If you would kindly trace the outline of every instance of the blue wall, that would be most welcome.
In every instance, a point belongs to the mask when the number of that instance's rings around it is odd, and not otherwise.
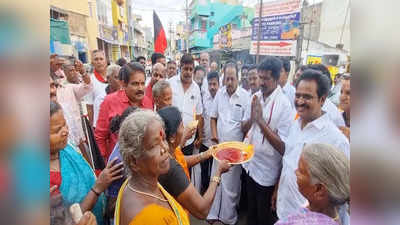
[[[191,42],[191,48],[196,48],[205,49],[213,47],[213,40],[214,36],[219,32],[220,27],[224,26],[231,23],[236,25],[237,28],[241,28],[241,18],[240,16],[244,13],[243,6],[239,5],[231,5],[218,2],[214,3],[210,3],[206,5],[198,5],[198,4],[193,7],[191,18],[192,30],[196,28],[201,28],[200,19],[200,15],[205,17],[207,19],[206,28],[206,33],[202,38],[201,31],[196,31],[190,36]],[[213,23],[212,27],[210,25]]]

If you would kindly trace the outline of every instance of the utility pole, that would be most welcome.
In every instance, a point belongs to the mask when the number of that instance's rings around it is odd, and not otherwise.
[[[173,42],[172,37],[172,21],[169,21],[169,30],[170,38],[168,39],[170,39],[169,43],[170,41],[169,48],[169,55],[172,59],[172,40]]]
[[[186,53],[189,53],[189,15],[188,0],[185,0],[186,6],[185,11],[186,19],[186,23],[184,31],[185,30],[184,34],[185,32],[186,46]]]
[[[304,10],[307,5],[307,4],[306,0],[304,0],[302,6],[300,14],[301,21],[300,22],[300,34],[298,37],[297,41],[296,58],[295,62],[296,64],[296,69],[298,68],[301,62],[302,47],[304,36],[304,24],[306,24],[304,20]],[[311,27],[311,24],[310,25]]]
[[[262,20],[261,22],[262,16],[262,12],[263,0],[260,0],[259,12],[259,16],[258,21],[259,22],[258,27],[258,31],[257,36],[258,34],[257,41],[257,47],[256,64],[260,63],[259,62],[259,59],[260,45],[261,32],[261,28]]]

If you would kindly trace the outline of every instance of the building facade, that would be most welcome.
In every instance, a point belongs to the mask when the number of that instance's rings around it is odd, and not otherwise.
[[[95,37],[97,36],[97,27],[96,10],[94,6],[94,0],[71,0],[67,1],[59,0],[50,0],[50,7],[51,30],[50,35],[50,52],[60,54],[58,55],[75,56],[85,63],[90,61],[90,52],[98,47]],[[61,27],[59,26],[66,26],[68,29]],[[67,38],[64,36],[70,36]]]
[[[220,1],[210,2],[210,0],[192,0],[190,7],[191,11],[190,15],[191,27],[191,34],[189,38],[189,46],[190,50],[195,52],[213,48],[219,49],[224,48],[232,48],[233,44],[232,33],[241,34],[252,25],[249,24],[254,17],[254,9],[250,8],[244,7],[234,0],[228,1]],[[214,46],[216,40],[213,39],[217,36],[218,47]]]

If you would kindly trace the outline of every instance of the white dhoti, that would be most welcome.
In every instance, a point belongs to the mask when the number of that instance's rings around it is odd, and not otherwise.
[[[201,166],[199,162],[198,164],[197,164],[191,168],[191,181],[198,192],[200,193],[201,189]],[[195,148],[194,147],[193,154],[194,155],[199,153],[199,149]]]
[[[229,171],[221,175],[221,182],[217,189],[215,197],[211,208],[207,217],[207,220],[218,220],[226,224],[235,224],[238,218],[237,207],[240,200],[241,186],[241,175],[242,169],[240,165],[232,166]],[[214,159],[212,169],[212,175],[213,177],[218,166],[218,162]]]

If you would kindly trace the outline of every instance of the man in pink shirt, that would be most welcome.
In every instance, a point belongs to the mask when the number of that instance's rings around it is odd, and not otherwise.
[[[84,149],[83,144],[86,140],[84,132],[82,127],[81,114],[81,101],[83,97],[87,94],[92,91],[93,87],[92,83],[89,76],[86,72],[84,68],[82,63],[78,60],[74,60],[74,62],[71,60],[65,60],[62,68],[65,74],[66,79],[64,83],[58,82],[59,86],[57,89],[57,102],[62,106],[67,124],[69,128],[69,141],[76,146],[77,146],[82,150]],[[84,82],[79,82],[81,78]]]
[[[50,57],[50,75],[55,82],[59,82],[58,79],[61,79],[63,82],[65,79],[65,75],[62,69],[61,68],[63,64],[63,59],[61,58],[56,54],[52,54]]]
[[[95,131],[95,137],[102,156],[106,163],[118,139],[118,134],[112,133],[109,131],[110,122],[115,115],[120,115],[130,106],[135,106],[152,110],[152,104],[150,99],[144,95],[145,83],[145,72],[143,67],[138,62],[131,62],[122,67],[119,73],[122,85],[122,89],[106,96],[100,107],[99,115]]]

